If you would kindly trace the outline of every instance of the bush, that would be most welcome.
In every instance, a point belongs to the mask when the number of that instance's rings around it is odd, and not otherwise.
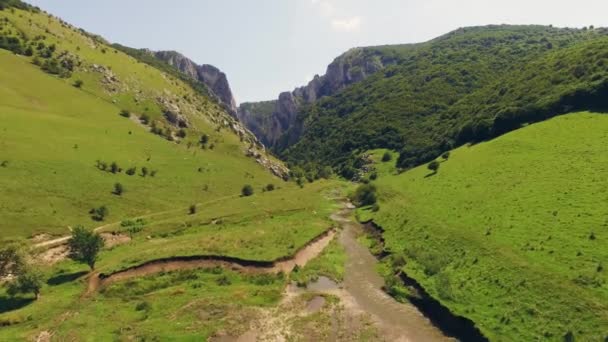
[[[355,193],[351,196],[351,200],[355,205],[359,207],[372,205],[377,202],[376,189],[375,185],[369,184],[363,184],[356,189]]]
[[[378,176],[377,172],[372,172],[370,175],[369,179],[372,180],[372,181],[377,179],[378,177]]]
[[[120,172],[120,168],[116,162],[112,162],[112,164],[110,166],[110,172],[114,174],[118,173]]]
[[[440,166],[440,163],[437,161],[433,161],[428,164],[427,168],[435,173],[437,173]]]
[[[118,196],[121,196],[124,192],[124,188],[122,184],[120,183],[115,183],[114,185],[114,189],[112,193]]]
[[[109,213],[109,211],[106,206],[102,206],[98,208],[93,208],[88,212],[91,214],[91,218],[96,221],[103,221],[105,218]]]
[[[268,191],[274,191],[275,189],[275,188],[274,184],[268,184],[267,186],[266,184],[265,190]]]
[[[192,204],[189,208],[189,213],[190,215],[194,215],[197,211],[197,208],[195,204]]]
[[[151,305],[148,302],[144,301],[139,303],[138,303],[135,308],[136,311],[148,311],[151,309]]]
[[[139,119],[142,124],[147,125],[150,123],[150,119],[149,115],[145,114],[144,114],[142,115],[141,115]]]
[[[121,110],[119,114],[121,116],[126,118],[130,118],[130,114],[131,115],[129,111],[127,110]]]
[[[177,133],[177,136],[182,139],[186,137],[187,135],[186,131],[184,129],[180,129]]]
[[[450,156],[450,152],[448,151],[446,152],[444,152],[441,157],[445,160],[448,160]]]
[[[382,160],[382,162],[387,162],[391,160],[392,160],[392,156],[389,152],[385,152],[383,155]]]
[[[242,192],[242,196],[246,197],[251,196],[254,194],[254,190],[252,186],[250,185],[245,185],[242,189],[241,194]]]
[[[73,86],[77,88],[81,88],[83,86],[84,82],[81,80],[76,80],[73,85]]]
[[[223,275],[218,278],[217,277],[216,283],[220,286],[226,286],[231,285],[231,281],[230,280],[226,275]]]
[[[149,171],[147,167],[142,167],[141,171],[141,175],[142,177],[146,177],[148,175]]]
[[[136,167],[131,167],[133,168],[129,168],[126,172],[127,175],[131,176],[135,175],[136,171]]]

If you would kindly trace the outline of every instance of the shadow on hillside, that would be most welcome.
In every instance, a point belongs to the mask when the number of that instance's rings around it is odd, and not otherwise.
[[[28,305],[36,299],[32,297],[31,298],[13,297],[8,297],[0,296],[0,314],[11,311],[19,309]]]
[[[71,282],[89,273],[86,271],[82,271],[80,272],[65,274],[60,274],[48,279],[47,284],[51,286],[56,286],[69,282]]]
[[[431,173],[430,173],[424,176],[426,177],[423,178],[429,178],[434,176],[438,174],[438,172],[433,172]]]

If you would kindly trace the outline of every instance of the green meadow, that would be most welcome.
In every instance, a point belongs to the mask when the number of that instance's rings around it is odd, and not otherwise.
[[[608,258],[608,158],[606,151],[608,140],[608,115],[576,112],[523,128],[490,141],[459,148],[451,152],[449,159],[439,158],[440,166],[437,173],[433,173],[424,165],[398,175],[393,163],[380,163],[383,151],[374,151],[379,177],[375,183],[378,188],[381,209],[376,214],[366,209],[358,212],[362,219],[371,219],[384,228],[387,249],[406,260],[405,271],[422,284],[425,289],[455,313],[472,319],[489,339],[499,341],[550,339],[557,341],[572,333],[577,340],[598,341],[608,337],[608,289],[605,263]]]

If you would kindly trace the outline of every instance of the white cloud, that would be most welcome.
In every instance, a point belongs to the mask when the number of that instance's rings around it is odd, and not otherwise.
[[[341,11],[332,3],[332,0],[310,0],[312,5],[318,8],[319,14],[324,17],[328,18],[329,21],[333,30],[341,32],[352,32],[357,31],[360,29],[362,22],[362,18],[359,16],[347,17],[340,17],[336,14]]]
[[[337,31],[346,32],[351,32],[359,30],[361,26],[362,21],[360,17],[356,16],[354,17],[342,19],[333,19],[331,23],[333,29]]]

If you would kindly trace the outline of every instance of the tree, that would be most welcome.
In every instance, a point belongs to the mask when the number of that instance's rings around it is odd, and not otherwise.
[[[83,86],[84,82],[81,80],[76,80],[73,85],[73,86],[77,88],[81,88]]]
[[[149,115],[145,114],[144,114],[140,116],[140,122],[145,125],[148,125],[150,123],[150,119]]]
[[[266,191],[274,191],[275,189],[275,188],[274,184],[268,184],[265,188]]]
[[[121,116],[127,118],[129,118],[131,114],[130,113],[128,110],[121,110],[119,114]]]
[[[242,196],[246,197],[251,196],[254,194],[254,190],[252,186],[250,185],[245,185],[242,189],[241,194],[242,192]]]
[[[121,196],[124,192],[124,188],[122,184],[120,183],[115,183],[114,186],[113,194],[118,195],[116,196]]]
[[[187,135],[186,131],[184,129],[180,129],[177,133],[177,136],[182,139],[186,137]]]
[[[195,204],[192,204],[189,208],[189,213],[190,215],[194,215],[197,211],[197,208]]]
[[[434,172],[432,173],[437,173],[440,166],[440,163],[437,161],[433,161],[429,163],[427,167],[430,170]]]
[[[73,260],[87,264],[93,271],[97,258],[98,254],[104,245],[104,239],[98,234],[88,230],[81,226],[76,226],[72,232],[72,236],[68,242],[70,254],[69,255]]]
[[[209,141],[209,136],[207,134],[203,134],[200,139],[200,143],[204,148],[206,145]]]
[[[351,197],[352,202],[359,207],[372,205],[377,202],[376,189],[375,185],[369,184],[363,184],[356,189],[354,194]]]
[[[392,158],[392,156],[388,151],[384,153],[382,158],[382,162],[387,162],[391,160]]]
[[[40,291],[44,282],[44,275],[39,271],[34,269],[28,268],[29,269],[24,269],[22,273],[17,276],[15,280],[14,280],[8,284],[7,292],[10,296],[14,296],[20,293],[24,294],[29,293],[33,293],[38,300],[40,296]]]
[[[25,259],[23,253],[21,249],[18,245],[12,244],[4,247],[0,249],[0,278],[5,277],[9,275],[14,275],[18,274],[24,270],[25,266]]]
[[[443,153],[441,157],[445,160],[448,160],[450,156],[450,152],[448,151],[447,151]]]
[[[132,167],[132,168],[127,169],[126,174],[130,176],[131,176],[135,175],[136,171],[136,167]]]
[[[142,177],[146,177],[148,174],[148,168],[146,167],[142,167],[141,171],[141,175]]]

